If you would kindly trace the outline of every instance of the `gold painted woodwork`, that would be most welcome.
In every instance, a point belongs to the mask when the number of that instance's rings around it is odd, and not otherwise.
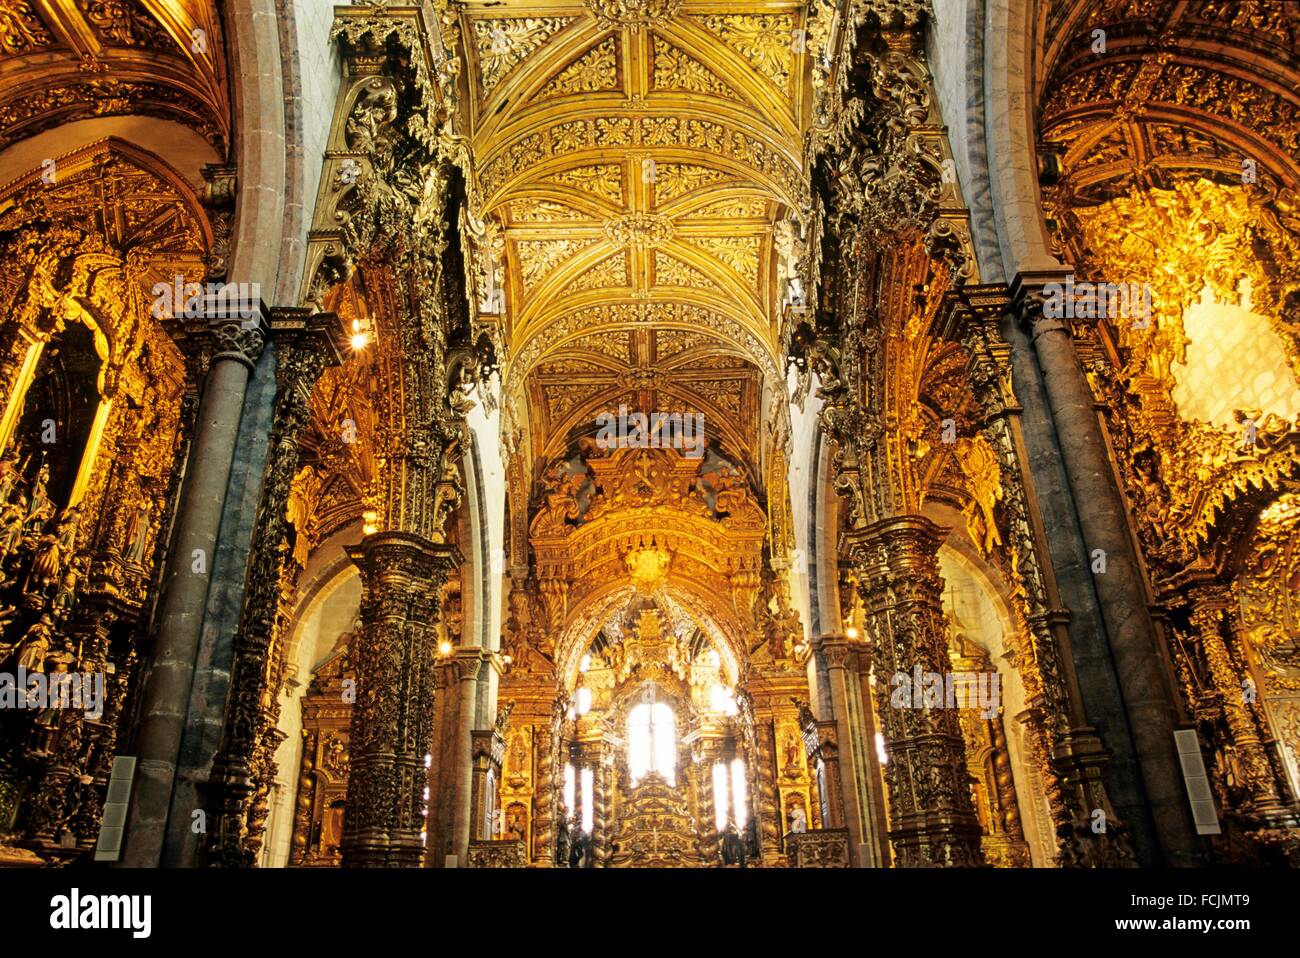
[[[211,0],[10,0],[0,12],[0,148],[61,124],[92,117],[135,114],[158,116],[188,125],[224,155],[231,136],[230,107],[220,17]]]

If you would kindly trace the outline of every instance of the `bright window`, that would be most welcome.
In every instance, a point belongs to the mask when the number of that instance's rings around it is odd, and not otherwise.
[[[742,758],[735,758],[731,764],[733,806],[737,828],[743,831],[747,823],[747,800],[745,766]]]
[[[634,786],[650,772],[658,772],[670,786],[675,786],[676,756],[675,717],[670,707],[664,703],[647,703],[632,708],[628,722],[630,784]]]
[[[716,828],[718,832],[724,831],[728,822],[729,800],[728,777],[727,767],[724,763],[718,762],[713,767],[713,781]]]

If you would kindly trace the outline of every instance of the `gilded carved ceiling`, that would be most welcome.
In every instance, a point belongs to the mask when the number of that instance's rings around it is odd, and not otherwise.
[[[802,142],[808,108],[805,86],[804,9],[795,3],[698,3],[673,0],[639,5],[583,3],[468,3],[462,14],[469,121],[491,251],[481,313],[498,317],[509,349],[505,387],[512,396],[526,383],[536,456],[552,453],[575,427],[625,400],[632,408],[704,411],[710,435],[724,435],[738,451],[756,442],[760,384],[777,381],[778,224],[803,207]]]
[[[218,16],[211,0],[3,0],[0,13],[0,148],[54,126],[92,117],[131,114],[153,115],[185,123],[223,153],[229,138],[229,114]]]
[[[1258,184],[1270,194],[1300,188],[1300,68],[1291,52],[1300,38],[1300,8],[1293,4],[1214,0],[1193,4],[1157,0],[1060,0],[1040,5],[1040,56],[1035,70],[1041,139],[1062,149],[1066,180],[1048,196],[1056,206],[1097,204],[1134,188],[1170,188],[1175,180],[1198,176],[1243,183],[1243,159],[1254,158]]]
[[[1300,8],[1292,4],[1266,4],[1221,0],[1190,4],[1166,0],[1057,0],[1040,5],[1040,54],[1035,73],[1041,139],[1062,149],[1066,180],[1048,194],[1055,205],[1098,204],[1133,188],[1169,188],[1176,179],[1203,176],[1243,183],[1243,160],[1253,156],[1259,184],[1272,194],[1300,185],[1300,71],[1291,52],[1300,36]]]

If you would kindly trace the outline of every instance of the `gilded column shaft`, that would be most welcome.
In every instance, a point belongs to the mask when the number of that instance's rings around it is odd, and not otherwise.
[[[880,521],[853,535],[852,549],[867,610],[867,623],[875,654],[875,692],[890,759],[885,771],[890,797],[890,834],[900,867],[982,865],[979,824],[967,780],[965,746],[956,708],[925,705],[921,690],[910,686],[914,674],[947,676],[951,669],[941,601],[942,583],[936,555],[944,536],[939,528],[923,517],[901,517]]]
[[[1197,592],[1193,597],[1191,623],[1200,639],[1204,656],[1250,792],[1252,804],[1261,812],[1278,811],[1283,807],[1273,768],[1247,700],[1251,687],[1235,661],[1224,638],[1223,628],[1228,612],[1222,596],[1217,603],[1214,598]]]
[[[417,867],[423,856],[425,757],[431,744],[437,618],[439,613],[441,587],[461,560],[455,547],[435,545],[408,533],[387,532],[371,535],[349,552],[362,574],[361,628],[353,652],[357,685],[349,736],[351,768],[341,849],[344,866]]]

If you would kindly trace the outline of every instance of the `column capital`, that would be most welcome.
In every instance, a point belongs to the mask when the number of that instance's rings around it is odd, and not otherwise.
[[[1018,273],[1009,284],[1010,308],[1021,324],[1035,335],[1049,331],[1060,330],[1070,333],[1069,324],[1062,319],[1045,316],[1043,306],[1047,296],[1046,287],[1053,284],[1063,287],[1073,276],[1073,269],[1063,267],[1059,269],[1028,271]]]

